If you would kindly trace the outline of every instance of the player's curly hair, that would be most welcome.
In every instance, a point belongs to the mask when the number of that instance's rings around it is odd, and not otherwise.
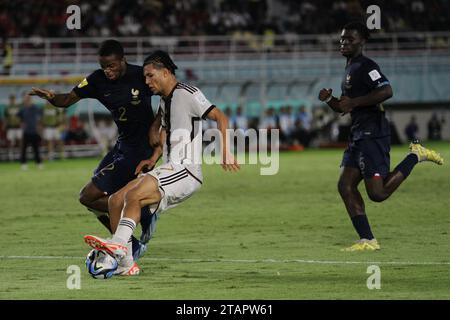
[[[157,50],[153,52],[144,60],[143,66],[145,67],[147,65],[152,64],[157,67],[161,68],[164,67],[168,69],[171,73],[175,75],[175,70],[178,69],[178,68],[170,57],[168,53],[162,50]]]
[[[110,39],[111,40],[106,40],[101,43],[98,50],[98,55],[101,56],[106,56],[115,55],[120,58],[123,58],[124,54],[124,50],[123,47],[119,41]]]
[[[370,36],[370,34],[369,30],[363,22],[359,21],[351,21],[344,26],[343,29],[350,30],[356,30],[361,37],[366,40],[369,40]]]

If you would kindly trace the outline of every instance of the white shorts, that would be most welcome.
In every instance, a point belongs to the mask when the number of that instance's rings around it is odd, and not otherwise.
[[[44,140],[50,141],[53,140],[59,140],[61,139],[61,135],[58,129],[59,128],[55,128],[45,127],[44,130],[43,134]]]
[[[160,213],[176,206],[193,195],[196,191],[200,189],[202,182],[199,178],[195,177],[184,165],[171,163],[166,163],[145,174],[155,177],[158,181],[158,185],[162,196],[161,200],[158,204],[150,205],[150,209],[151,213]]]
[[[7,129],[7,140],[13,143],[14,143],[17,141],[18,141],[22,140],[23,136],[23,130],[20,128],[14,128],[12,129]]]

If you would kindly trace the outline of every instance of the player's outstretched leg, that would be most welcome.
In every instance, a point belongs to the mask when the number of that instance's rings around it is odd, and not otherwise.
[[[108,200],[108,208],[110,213],[111,233],[114,234],[117,228],[119,222],[122,215],[122,209],[124,205],[125,197],[126,193],[132,188],[136,185],[138,180],[133,180],[121,189],[115,193],[110,196]],[[142,241],[142,235],[140,241],[133,236],[131,237],[132,243],[132,254],[135,261],[136,261],[144,255],[147,250],[147,246],[146,242]],[[150,212],[148,206],[146,206],[141,209],[141,221],[142,228],[144,231],[144,224],[151,230]]]
[[[102,224],[110,233],[114,233],[115,229],[112,228],[110,221],[108,203],[108,196],[102,191],[91,181],[83,187],[83,188],[80,192],[79,200],[89,211],[93,213]],[[141,242],[132,235],[132,249],[133,255],[136,261],[143,256],[147,249],[147,246]]]
[[[111,227],[115,231],[112,239],[108,240],[98,237],[89,235],[84,237],[85,242],[92,247],[105,252],[116,258],[125,275],[134,275],[140,272],[135,262],[131,253],[131,238],[136,227],[140,220],[142,207],[157,203],[161,200],[161,195],[159,191],[157,180],[151,176],[143,176],[132,181],[112,196],[109,198],[109,206],[111,217]]]
[[[417,163],[427,161],[433,162],[442,166],[444,159],[436,151],[425,148],[416,140],[410,144],[409,148],[410,152],[409,153],[386,178],[382,179],[376,176],[365,180],[366,189],[369,197],[372,201],[381,202],[390,197],[395,191],[406,179],[410,174]]]
[[[418,158],[418,162],[429,161],[433,162],[439,165],[441,165],[445,162],[442,156],[434,150],[428,149],[422,146],[418,140],[414,140],[414,141],[410,143],[409,148],[411,154],[415,154]]]
[[[84,237],[85,242],[91,247],[104,252],[110,255],[115,258],[118,262],[118,267],[114,274],[114,275],[127,276],[131,276],[140,275],[141,269],[134,260],[131,252],[132,248],[131,240],[125,245],[115,242],[111,240],[104,239],[96,236],[89,235]]]
[[[127,245],[115,242],[111,240],[104,239],[96,236],[90,235],[84,236],[84,241],[90,246],[95,249],[102,251],[112,256],[119,261],[127,256],[128,250]]]

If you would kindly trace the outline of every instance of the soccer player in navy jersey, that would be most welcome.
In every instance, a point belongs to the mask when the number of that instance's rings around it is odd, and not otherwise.
[[[389,81],[374,61],[363,55],[363,48],[369,37],[369,31],[363,23],[357,22],[351,22],[343,28],[340,41],[340,50],[343,56],[347,58],[347,63],[341,86],[342,94],[340,99],[333,97],[331,89],[322,89],[319,94],[319,99],[327,103],[334,111],[342,113],[350,113],[352,121],[349,145],[344,154],[341,165],[342,169],[338,184],[338,189],[354,227],[360,238],[355,244],[342,250],[351,251],[380,250],[380,245],[373,235],[366,214],[365,205],[358,188],[359,183],[363,180],[369,197],[372,201],[381,202],[387,199],[409,175],[413,168],[418,162],[429,161],[439,164],[443,163],[442,157],[434,151],[425,148],[416,141],[410,144],[410,151],[403,161],[390,173],[390,128],[383,108],[382,103],[393,96],[393,91]]]
[[[86,184],[80,192],[79,201],[97,216],[98,220],[111,231],[110,221],[108,215],[108,197],[119,190],[135,177],[134,171],[142,159],[150,159],[154,162],[148,169],[155,165],[158,159],[152,158],[153,150],[151,144],[158,148],[160,117],[155,120],[151,104],[152,93],[146,84],[143,74],[143,67],[127,63],[122,45],[117,40],[106,40],[99,46],[98,58],[101,69],[96,70],[68,93],[56,94],[51,91],[37,88],[33,88],[30,94],[35,95],[47,100],[56,107],[67,108],[82,99],[87,98],[97,99],[109,110],[118,128],[118,139],[115,146],[102,160],[95,171],[91,181]],[[144,208],[142,213],[143,225],[142,223],[143,232],[140,243],[137,239],[133,239],[133,250],[136,259],[146,251],[146,244],[151,237],[156,221],[157,215],[150,216],[149,208]],[[153,143],[152,136],[156,137]],[[152,128],[157,131],[152,133]]]

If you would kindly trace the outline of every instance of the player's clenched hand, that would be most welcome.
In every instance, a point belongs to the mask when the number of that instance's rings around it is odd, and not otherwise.
[[[44,99],[49,100],[53,99],[55,96],[55,94],[51,91],[43,89],[32,87],[32,88],[29,94],[32,95],[38,96]]]
[[[223,157],[221,167],[226,171],[233,171],[235,172],[239,170],[240,169],[240,165],[237,162],[237,161],[231,153],[227,152],[225,152],[225,154]]]
[[[143,170],[151,170],[155,165],[156,163],[157,162],[152,159],[147,159],[149,160],[142,160],[137,166],[134,174],[136,175],[140,174]]]
[[[319,93],[319,96],[318,97],[320,101],[324,101],[329,98],[332,94],[332,89],[327,89],[323,88]]]
[[[339,106],[343,113],[347,113],[351,111],[355,106],[354,100],[346,96],[341,96],[339,102]]]

